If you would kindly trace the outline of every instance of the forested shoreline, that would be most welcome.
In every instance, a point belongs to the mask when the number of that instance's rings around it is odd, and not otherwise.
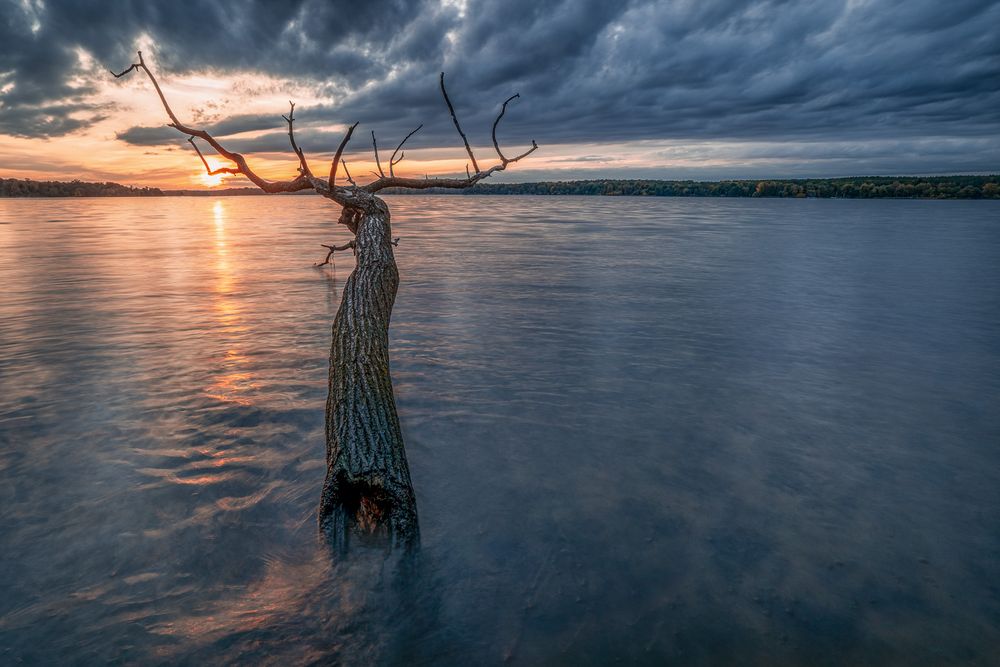
[[[1000,199],[1000,175],[966,176],[923,177],[860,177],[825,179],[792,179],[697,181],[638,179],[607,179],[521,183],[482,183],[464,190],[434,189],[420,190],[419,194],[480,195],[570,195],[712,197],[825,198],[867,199],[872,198],[967,199]],[[0,197],[91,197],[222,196],[260,195],[260,190],[253,188],[232,188],[209,190],[163,190],[158,188],[125,186],[117,183],[38,181],[27,179],[0,179]],[[387,189],[386,194],[415,194],[411,191]]]
[[[843,198],[1000,199],[1000,175],[984,176],[886,177],[860,177],[829,179],[788,179],[701,181],[613,179],[506,184],[502,183],[482,183],[462,192],[441,190],[440,194],[543,195],[659,196],[703,197]],[[422,193],[439,193],[435,188]]]
[[[0,197],[129,197],[164,196],[164,192],[157,188],[127,186],[111,182],[98,183],[75,180],[70,182],[52,181],[37,181],[30,179],[0,179]]]

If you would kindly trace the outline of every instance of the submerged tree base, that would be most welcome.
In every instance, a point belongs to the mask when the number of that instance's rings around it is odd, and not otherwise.
[[[365,480],[349,481],[342,473],[335,480],[325,483],[319,511],[321,531],[335,549],[344,554],[355,540],[364,546],[393,548],[400,547],[411,548],[419,545],[419,529],[412,490],[401,498],[399,493],[395,494],[388,492],[382,487]]]

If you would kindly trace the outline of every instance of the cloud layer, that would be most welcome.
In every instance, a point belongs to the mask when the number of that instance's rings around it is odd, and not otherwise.
[[[313,0],[278,2],[224,0],[171,2],[0,0],[0,133],[24,137],[53,137],[81,131],[114,111],[95,94],[104,67],[122,68],[132,61],[136,44],[150,44],[163,80],[206,71],[222,76],[251,72],[306,86],[331,103],[299,108],[304,145],[336,146],[337,127],[359,119],[392,145],[417,124],[426,123],[413,147],[459,147],[437,87],[437,73],[447,71],[450,93],[475,144],[489,145],[489,129],[500,102],[515,91],[522,95],[503,121],[501,139],[515,148],[535,139],[542,145],[648,142],[725,142],[750,149],[730,154],[753,161],[755,152],[778,153],[790,171],[843,167],[851,159],[888,171],[1000,170],[1000,2],[956,0],[946,4],[927,0],[767,1],[707,0],[607,2],[603,0],[410,1],[368,2]],[[219,135],[253,132],[232,140],[239,151],[284,151],[287,143],[276,108],[273,116],[246,114],[213,121]],[[139,146],[177,145],[177,138],[150,119],[135,127],[122,126],[118,140]],[[614,165],[593,159],[591,147],[573,165],[595,167]]]

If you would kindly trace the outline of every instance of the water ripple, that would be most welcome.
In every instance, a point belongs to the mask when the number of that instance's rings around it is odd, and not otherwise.
[[[416,563],[390,563],[377,553],[339,561],[317,537],[314,510],[324,473],[323,415],[331,322],[354,257],[338,255],[336,269],[314,270],[319,242],[346,241],[329,206],[316,197],[0,201],[0,663],[400,663],[415,664],[673,662],[711,664],[988,663],[1000,641],[1000,532],[1000,411],[1000,208],[991,202],[717,200],[458,196],[391,198],[402,280],[391,330],[392,368],[421,518],[424,549]]]

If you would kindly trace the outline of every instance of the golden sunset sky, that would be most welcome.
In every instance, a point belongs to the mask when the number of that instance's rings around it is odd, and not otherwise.
[[[195,0],[139,3],[116,0],[97,4],[48,0],[0,0],[0,177],[110,181],[172,189],[247,185],[242,177],[207,177],[185,137],[164,128],[167,119],[149,82],[140,72],[116,81],[108,71],[126,69],[141,48],[181,120],[214,133],[229,148],[246,154],[257,172],[276,179],[294,176],[296,164],[283,133],[289,99],[296,102],[297,134],[316,171],[330,158],[347,126],[361,122],[346,157],[358,181],[372,177],[371,129],[376,131],[384,159],[407,132],[423,122],[397,171],[403,176],[465,174],[464,152],[437,87],[438,72],[447,71],[449,92],[481,163],[492,163],[490,127],[505,97],[521,92],[503,120],[499,139],[508,152],[521,152],[534,138],[541,148],[528,161],[494,178],[495,182],[603,178],[726,179],[995,172],[1000,169],[1000,64],[995,47],[1000,4],[963,0],[944,13],[936,3],[895,3],[890,0],[798,3],[557,1],[543,4],[434,0],[393,4],[298,0],[282,3]]]
[[[139,146],[123,140],[122,133],[132,127],[165,127],[169,121],[151,83],[142,72],[133,72],[118,80],[81,49],[79,55],[78,84],[89,91],[78,100],[100,112],[88,126],[61,136],[39,137],[0,136],[0,177],[58,180],[116,181],[124,184],[179,189],[253,186],[243,176],[208,175],[184,135],[167,128],[177,138],[167,145]],[[136,43],[156,75],[172,108],[182,120],[198,127],[245,115],[273,116],[274,128],[235,133],[225,138],[246,141],[286,132],[282,115],[288,113],[289,101],[295,101],[297,119],[309,118],[310,109],[336,107],[337,96],[318,96],[312,86],[258,72],[237,74],[209,70],[176,76],[159,73],[155,45],[146,38]],[[602,178],[611,166],[614,170],[701,169],[754,163],[753,159],[734,161],[732,142],[704,141],[637,140],[624,142],[562,143],[544,145],[532,157],[530,168],[507,180],[524,180],[523,175],[539,174],[546,179],[564,173],[574,178]],[[442,100],[437,118],[431,119],[440,133],[452,132],[455,145],[406,149],[406,158],[395,168],[398,176],[463,175],[468,160]],[[299,124],[299,142],[317,173],[328,167],[340,137],[351,123],[341,122]],[[362,121],[344,157],[358,183],[370,180],[375,169],[369,126]],[[262,176],[273,179],[292,178],[298,164],[290,148],[286,150],[246,151],[252,166]],[[466,128],[478,159],[486,166],[496,160],[488,128]],[[381,136],[375,127],[383,165],[402,136]],[[202,143],[201,147],[212,167],[232,166]],[[530,139],[508,145],[508,153],[519,152],[530,145]],[[766,145],[762,142],[741,142],[740,149]],[[493,110],[498,100],[482,100],[481,105]],[[326,142],[309,141],[309,135],[319,133]],[[463,99],[464,106],[475,106],[481,101]],[[596,152],[615,156],[607,159],[595,158]],[[430,79],[431,92],[437,93],[436,80]],[[452,97],[462,99],[461,91],[452,91]],[[515,106],[507,114],[517,114]]]

